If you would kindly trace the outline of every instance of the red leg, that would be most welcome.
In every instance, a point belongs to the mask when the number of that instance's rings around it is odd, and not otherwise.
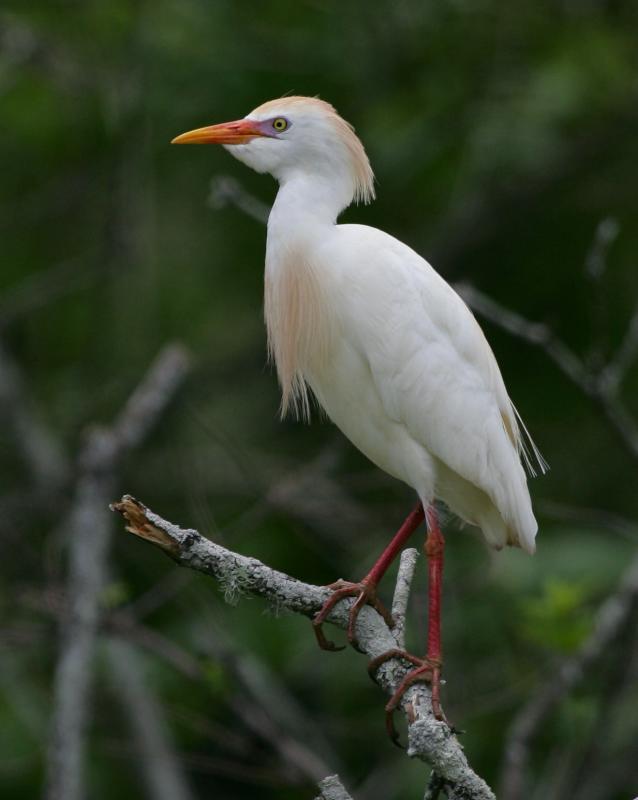
[[[340,581],[330,586],[334,591],[313,619],[313,626],[319,646],[323,649],[332,650],[343,649],[337,647],[325,637],[322,626],[328,615],[337,602],[347,597],[357,597],[350,611],[347,633],[349,643],[355,643],[355,623],[361,608],[367,603],[371,604],[384,618],[388,624],[392,624],[391,616],[376,597],[376,587],[396,556],[424,518],[423,505],[419,502],[400,528],[367,575],[358,583]]]
[[[406,690],[417,681],[426,681],[431,684],[432,698],[432,710],[435,717],[440,720],[445,720],[440,703],[440,676],[442,660],[441,635],[441,597],[444,547],[444,539],[439,528],[436,510],[431,504],[425,513],[428,529],[428,533],[424,548],[428,559],[428,623],[427,652],[425,658],[418,658],[404,650],[395,649],[381,655],[370,662],[369,671],[373,678],[379,666],[389,659],[399,657],[414,665],[414,669],[407,673],[386,706],[386,727],[391,738],[398,744],[398,736],[393,723],[393,712],[398,706]]]
[[[428,560],[428,634],[426,659],[432,667],[432,706],[434,714],[437,719],[443,718],[440,706],[440,673],[442,661],[441,632],[441,616],[442,582],[444,555],[444,540],[439,527],[435,506],[429,505],[426,514],[428,533],[425,545],[425,550]]]

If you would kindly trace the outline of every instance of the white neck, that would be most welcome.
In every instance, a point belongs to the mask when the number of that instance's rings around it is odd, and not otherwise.
[[[352,202],[352,191],[349,179],[336,181],[311,174],[295,172],[281,179],[278,193],[270,214],[268,224],[269,235],[284,236],[289,235],[295,230],[334,225],[340,212]]]

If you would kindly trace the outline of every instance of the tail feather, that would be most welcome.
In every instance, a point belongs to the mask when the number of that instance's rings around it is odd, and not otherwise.
[[[538,526],[530,508],[530,512],[514,522],[505,520],[495,505],[491,504],[483,513],[479,521],[479,526],[489,544],[496,549],[501,549],[506,545],[519,547],[529,554],[534,554],[536,549],[535,538]]]
[[[529,475],[533,477],[537,476],[537,468],[541,475],[546,474],[550,468],[548,463],[533,440],[523,420],[516,407],[511,403],[517,424],[516,447]]]

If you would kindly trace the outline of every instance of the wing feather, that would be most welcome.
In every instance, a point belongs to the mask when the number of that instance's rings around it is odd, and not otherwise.
[[[349,306],[342,316],[346,334],[365,355],[387,415],[407,428],[412,437],[456,474],[486,493],[495,505],[509,529],[507,534],[532,551],[536,527],[521,459],[532,465],[520,432],[526,430],[508,396],[497,362],[474,316],[456,292],[413,250],[376,229],[343,225],[345,239],[352,239],[348,251],[356,269],[347,270],[348,293],[341,300]],[[544,470],[543,458],[529,438],[533,455]],[[352,237],[345,229],[356,229],[360,234]],[[356,241],[356,258],[351,257]]]

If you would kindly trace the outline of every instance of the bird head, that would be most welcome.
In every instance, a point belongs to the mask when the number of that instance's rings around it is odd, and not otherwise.
[[[266,102],[255,109],[242,119],[192,130],[173,139],[175,144],[221,144],[236,158],[258,172],[271,174],[281,183],[300,177],[341,186],[343,190],[344,207],[353,201],[370,202],[374,197],[374,176],[366,153],[352,126],[340,117],[330,104],[317,98],[303,97],[286,97]]]

